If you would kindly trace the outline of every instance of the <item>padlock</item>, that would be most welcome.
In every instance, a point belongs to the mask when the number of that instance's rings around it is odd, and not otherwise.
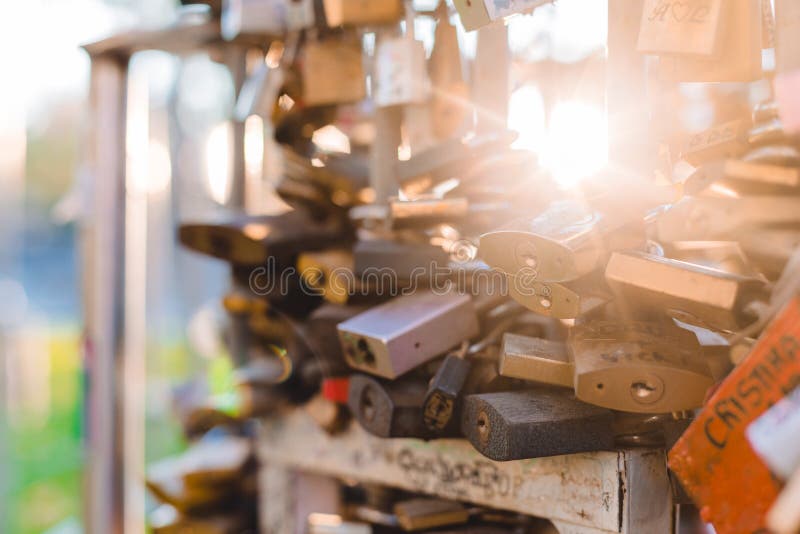
[[[462,432],[479,452],[491,459],[501,461],[541,457],[602,450],[613,450],[614,438],[612,430],[613,412],[576,400],[570,391],[542,389],[470,395],[466,397],[462,419]]]
[[[733,274],[699,265],[673,260],[636,251],[614,252],[606,267],[605,275],[607,282],[623,306],[633,309],[639,308],[664,309],[670,314],[686,322],[731,331],[738,330],[757,319],[751,304],[766,299],[764,283],[761,279]]]
[[[480,28],[498,20],[520,13],[530,12],[540,6],[551,2],[553,0],[454,0],[454,4],[459,14],[464,30],[471,31]]]
[[[314,106],[357,102],[366,98],[366,79],[363,64],[362,46],[355,36],[346,36],[340,39],[312,40],[305,44],[302,67],[304,104]]]
[[[667,244],[668,256],[662,249],[660,253],[653,255],[663,256],[689,263],[700,265],[734,274],[747,276],[758,277],[757,272],[750,263],[749,259],[744,253],[738,241],[680,241]]]
[[[369,240],[360,240],[353,246],[354,270],[355,274],[370,283],[368,279],[380,279],[383,273],[391,272],[399,281],[418,280],[427,280],[434,269],[447,267],[448,261],[448,256],[442,248],[425,242],[419,243],[412,242],[392,241],[385,239],[371,239]]]
[[[426,391],[425,383],[416,376],[408,376],[397,380],[387,381],[364,375],[356,374],[351,376],[348,405],[351,412],[362,428],[371,434],[385,438],[396,437],[427,439],[433,436],[423,422],[423,404]]]
[[[747,427],[746,436],[752,448],[773,473],[783,480],[788,480],[794,472],[800,469],[800,449],[796,446],[797,438],[800,434],[800,386],[791,392],[755,420]]]
[[[464,524],[468,522],[470,517],[469,510],[460,502],[433,498],[416,498],[395,503],[394,511],[400,527],[407,532],[413,532],[430,529],[437,529],[441,527]]]
[[[403,17],[403,0],[389,0],[377,2],[370,0],[323,0],[325,16],[328,26],[334,27],[344,25],[356,26],[371,25],[383,25],[397,22]]]
[[[637,447],[670,449],[691,423],[691,417],[685,417],[680,414],[639,414],[616,412],[612,427],[615,438],[615,446],[623,448],[632,448]]]
[[[423,102],[428,99],[430,92],[430,82],[427,72],[426,52],[423,43],[413,38],[413,19],[407,26],[407,32],[405,36],[380,40],[376,46],[372,96],[375,103],[378,107],[385,107]]]
[[[695,420],[669,453],[669,466],[698,507],[704,521],[712,523],[717,533],[724,534],[759,531],[765,527],[765,515],[780,491],[780,483],[756,455],[745,436],[747,425],[800,384],[800,340],[800,301],[794,299],[776,317],[764,332],[751,352],[715,391]]]
[[[339,336],[346,359],[353,368],[387,378],[393,379],[443,353],[449,349],[477,335],[479,331],[478,320],[471,298],[467,295],[451,294],[439,294],[426,290],[397,297],[338,325]]]
[[[282,151],[284,167],[284,177],[276,187],[276,191],[284,201],[294,207],[305,207],[315,214],[319,213],[323,216],[333,211],[346,209],[363,202],[367,196],[368,182],[368,172],[365,158],[357,154],[321,154],[313,158],[304,157],[285,147]],[[316,166],[313,159],[323,166]]]
[[[763,162],[769,158],[774,160],[780,158],[776,150],[771,156],[766,150],[773,147],[761,147],[755,157],[748,155],[741,159],[728,159],[703,166],[691,174],[684,183],[684,188],[687,194],[692,195],[701,194],[714,186],[720,187],[740,195],[762,195],[782,192],[793,193],[800,184],[800,169],[779,164]]]
[[[409,194],[417,194],[428,190],[435,185],[456,176],[461,176],[468,172],[480,161],[494,154],[508,150],[509,145],[515,141],[517,135],[514,131],[500,130],[465,138],[452,138],[443,141],[431,148],[412,155],[408,160],[396,162],[397,177],[402,189]]]
[[[645,0],[641,20],[637,46],[639,52],[664,56],[672,55],[711,58],[720,56],[722,41],[722,8],[723,0],[709,0],[701,2],[685,2],[666,0]]]
[[[315,4],[315,0],[285,0],[286,4],[286,27],[289,32],[297,31],[314,27],[316,22]]]
[[[698,166],[725,158],[738,157],[747,149],[748,131],[751,125],[750,121],[743,119],[734,119],[695,134],[691,135],[680,151],[681,157],[694,166]]]
[[[760,78],[762,74],[761,62],[762,26],[761,0],[729,0],[721,2],[719,56],[714,58],[674,57],[661,56],[659,68],[661,77],[669,81],[686,82],[749,82]],[[669,11],[673,12],[677,9],[688,9],[686,2],[675,2],[675,6]]]
[[[217,223],[185,223],[180,226],[179,237],[182,244],[192,250],[240,265],[264,265],[270,257],[275,258],[277,266],[293,264],[292,259],[298,252],[328,248],[336,242],[348,242],[351,238],[350,231],[342,221],[334,218],[323,220],[315,220],[303,211],[293,210],[280,215],[270,216],[244,216],[232,217]]]
[[[232,40],[241,35],[283,35],[286,25],[286,5],[284,0],[223,0],[220,27],[220,31],[223,38],[227,40]]]
[[[755,147],[785,143],[789,138],[780,118],[776,118],[765,122],[756,124],[748,131],[748,141],[750,145]]]
[[[779,117],[779,106],[775,100],[769,100],[760,102],[753,107],[752,119],[754,123],[768,122]]]
[[[503,337],[503,342],[498,361],[498,372],[503,376],[548,384],[573,388],[574,382],[574,366],[565,343],[544,339],[525,336],[507,332]]]
[[[608,303],[613,297],[600,276],[591,274],[570,282],[539,282],[534,279],[530,279],[523,274],[510,276],[508,285],[509,295],[516,301],[535,313],[548,317],[560,319],[572,319],[586,315]]]
[[[470,373],[472,365],[470,361],[465,358],[468,346],[465,342],[460,349],[452,352],[444,358],[428,387],[423,406],[423,419],[425,424],[432,432],[442,431],[454,422],[454,415],[457,410],[456,404],[459,400]]]
[[[609,246],[632,248],[642,239],[640,235],[611,245],[614,230],[622,230],[626,222],[615,216],[605,216],[575,201],[559,201],[553,203],[548,209],[531,219],[517,219],[504,227],[481,236],[479,253],[482,259],[493,268],[510,275],[523,275],[530,279],[545,282],[564,282],[577,279],[596,269],[607,256]]]
[[[766,275],[776,277],[780,275],[793,252],[800,244],[800,231],[789,228],[755,228],[738,233],[737,236],[744,251],[749,259],[757,264],[760,269],[764,271]]]
[[[354,297],[367,296],[367,289],[353,273],[353,255],[349,249],[331,249],[322,251],[301,253],[297,260],[297,269],[309,288],[320,293],[328,303],[343,305],[353,301]]]
[[[742,230],[756,226],[787,224],[800,222],[800,212],[797,208],[796,198],[781,196],[749,196],[740,198],[722,197],[685,197],[659,216],[656,221],[657,234],[659,239],[666,242],[692,240],[712,240],[735,236]]]
[[[342,306],[329,303],[325,303],[311,313],[302,325],[303,336],[314,355],[322,376],[332,379],[348,375],[351,370],[345,359],[340,342],[337,328],[339,324],[367,311],[368,305],[363,304]]]
[[[470,202],[465,198],[445,198],[423,197],[412,200],[403,200],[395,198],[389,200],[389,224],[392,229],[425,228],[443,223],[456,222],[470,215]]]
[[[575,370],[574,381],[575,395],[582,401],[620,411],[643,413],[667,413],[694,409],[702,405],[707,391],[714,383],[713,377],[702,355],[698,341],[692,332],[679,328],[670,322],[627,322],[593,321],[573,328],[568,339],[568,344]]]

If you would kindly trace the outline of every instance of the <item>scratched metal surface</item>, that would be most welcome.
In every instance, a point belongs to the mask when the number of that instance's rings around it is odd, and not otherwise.
[[[342,435],[332,438],[324,433],[300,410],[283,418],[263,421],[260,431],[259,456],[263,462],[283,465],[306,471],[388,485],[412,491],[443,496],[501,509],[511,510],[554,520],[562,532],[623,532],[620,496],[620,480],[626,478],[622,452],[601,452],[506,462],[494,462],[480,455],[464,440],[441,440],[430,442],[408,439],[383,439],[371,436],[355,425]]]

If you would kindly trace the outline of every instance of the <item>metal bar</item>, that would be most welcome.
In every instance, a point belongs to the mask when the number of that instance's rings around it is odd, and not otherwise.
[[[124,261],[124,216],[126,92],[128,57],[103,55],[92,57],[90,98],[92,115],[88,160],[94,188],[94,207],[89,225],[84,229],[90,257],[86,260],[86,268],[90,269],[89,286],[85,290],[87,305],[86,315],[88,384],[87,399],[88,470],[86,528],[90,534],[122,533],[122,488],[119,467],[123,458],[123,450],[120,446],[121,424],[117,391],[123,315],[122,306],[122,281]]]

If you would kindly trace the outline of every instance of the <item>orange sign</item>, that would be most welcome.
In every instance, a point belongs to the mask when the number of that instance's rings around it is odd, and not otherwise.
[[[781,482],[773,477],[752,449],[744,433],[750,422],[800,384],[800,299],[795,298],[777,317],[764,333],[749,355],[723,382],[695,420],[669,453],[669,465],[700,509],[702,518],[713,524],[718,534],[751,533],[765,529],[765,515],[781,489]]]

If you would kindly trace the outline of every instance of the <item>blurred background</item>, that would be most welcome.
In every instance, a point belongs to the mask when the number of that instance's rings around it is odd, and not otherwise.
[[[81,230],[92,203],[92,180],[82,164],[88,120],[89,57],[79,46],[116,32],[169,25],[177,17],[177,0],[26,0],[4,2],[0,28],[0,204],[0,532],[13,534],[82,532],[83,469],[92,452],[85,448],[84,398],[87,387],[81,290],[93,281],[82,267]],[[141,325],[146,362],[142,404],[146,417],[143,454],[146,462],[180,450],[184,444],[170,405],[174,388],[188,380],[200,377],[210,393],[223,401],[231,387],[231,367],[215,329],[221,315],[218,303],[227,283],[226,266],[182,251],[175,243],[175,221],[206,216],[226,201],[230,184],[228,149],[235,86],[228,70],[202,53],[179,58],[160,52],[140,52],[133,57],[128,82],[127,191],[137,199],[127,239],[137,254],[140,295],[134,304],[145,310],[146,324]],[[539,152],[544,165],[571,181],[602,167],[607,157],[602,91],[607,19],[605,1],[566,0],[510,21],[509,37],[515,58],[508,127],[521,133],[517,145]],[[246,199],[250,212],[274,210],[276,201],[269,195],[271,152],[263,126],[248,124],[246,138],[248,191],[264,192]],[[696,132],[714,121],[700,88],[687,87],[678,118]],[[419,18],[416,34],[431,49],[434,21]],[[456,26],[465,56],[474,56],[474,37]],[[429,10],[436,0],[414,2]]]

